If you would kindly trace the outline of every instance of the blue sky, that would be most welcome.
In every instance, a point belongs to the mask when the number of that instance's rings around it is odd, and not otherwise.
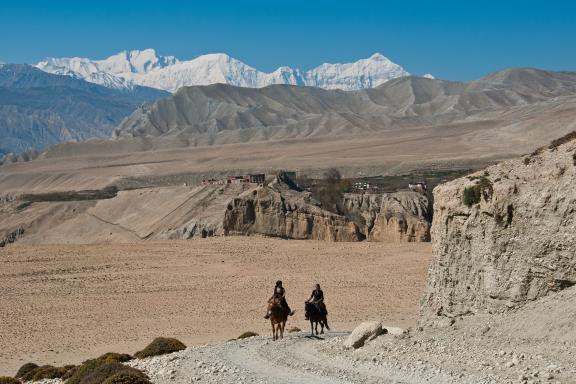
[[[459,80],[473,79],[506,67],[535,67],[552,70],[576,70],[576,1],[504,1],[335,1],[175,1],[167,0],[145,1],[52,1],[0,0],[0,61],[34,63],[47,56],[76,56],[102,58],[126,49],[155,48],[159,53],[185,59],[206,53],[225,52],[260,70],[270,71],[283,64],[306,70],[324,62],[347,62],[370,56],[373,52],[380,52],[415,74],[431,73],[440,78]]]

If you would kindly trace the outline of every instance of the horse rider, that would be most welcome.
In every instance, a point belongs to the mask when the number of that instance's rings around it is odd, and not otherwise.
[[[312,292],[310,298],[305,302],[307,303],[311,303],[316,306],[316,307],[322,316],[326,316],[327,312],[326,307],[324,303],[324,295],[322,289],[320,288],[320,284],[315,284],[315,288]],[[306,320],[309,320],[308,316],[306,316]]]
[[[285,309],[289,316],[291,316],[295,313],[290,308],[286,300],[285,295],[285,290],[283,286],[282,285],[282,281],[278,280],[276,283],[273,293],[272,297],[268,300],[269,304],[271,301],[275,299],[279,299],[280,301],[281,306]],[[270,315],[269,310],[268,308],[265,318],[269,319]]]

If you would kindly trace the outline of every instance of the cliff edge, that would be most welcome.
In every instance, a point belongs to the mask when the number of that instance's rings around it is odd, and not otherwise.
[[[433,244],[433,259],[429,273],[426,293],[422,301],[422,323],[432,323],[468,314],[500,312],[523,305],[530,301],[576,284],[576,133],[572,133],[525,157],[501,163],[471,175],[436,187],[434,191],[434,215],[431,233]]]

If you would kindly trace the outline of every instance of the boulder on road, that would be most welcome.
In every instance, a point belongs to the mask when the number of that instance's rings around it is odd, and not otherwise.
[[[357,326],[344,342],[344,347],[357,349],[363,346],[367,340],[371,340],[383,334],[388,332],[382,328],[382,323],[379,321],[371,321],[369,322],[364,322]]]

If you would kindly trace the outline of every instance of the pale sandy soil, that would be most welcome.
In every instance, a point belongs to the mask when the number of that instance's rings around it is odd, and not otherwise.
[[[269,324],[263,319],[265,303],[275,279],[280,278],[285,282],[289,303],[298,311],[287,325],[307,329],[301,306],[315,281],[323,284],[333,330],[349,330],[362,321],[373,318],[406,327],[415,323],[431,252],[430,244],[335,243],[283,240],[252,237],[229,237],[189,241],[151,242],[105,245],[49,245],[41,246],[15,245],[0,249],[0,374],[12,374],[24,362],[32,361],[48,364],[76,363],[107,351],[135,352],[157,336],[174,336],[189,344],[228,340],[247,330],[269,333]]]

